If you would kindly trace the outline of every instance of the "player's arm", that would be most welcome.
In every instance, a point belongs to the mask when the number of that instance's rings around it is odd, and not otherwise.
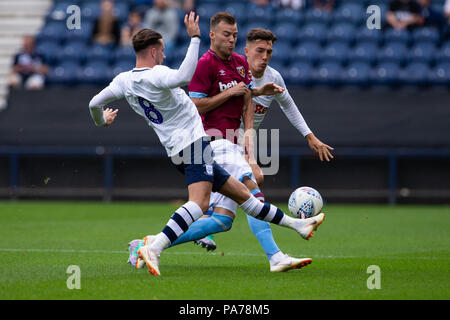
[[[310,148],[318,154],[321,161],[325,160],[330,161],[333,157],[330,151],[334,150],[333,148],[320,141],[312,132],[309,128],[294,101],[288,92],[285,92],[283,95],[276,96],[275,100],[279,103],[282,110],[285,114],[288,119],[295,128],[301,132],[301,133],[306,139]]]
[[[110,108],[103,109],[104,106],[120,98],[115,95],[113,91],[108,87],[92,98],[89,104],[90,115],[94,121],[97,126],[109,126],[115,119],[118,113],[118,109],[114,110]]]
[[[224,103],[228,100],[233,97],[245,95],[249,90],[243,81],[239,83],[239,84],[220,93],[214,96],[210,97],[195,98],[191,94],[191,99],[196,106],[200,114],[206,113],[215,109]]]
[[[195,72],[198,60],[199,47],[200,43],[200,29],[198,25],[199,17],[195,18],[195,13],[191,12],[190,14],[185,16],[184,22],[186,26],[187,32],[191,38],[190,44],[184,59],[178,70],[174,70],[166,68],[159,73],[153,74],[153,81],[155,86],[161,88],[175,88],[187,85],[191,80]]]
[[[279,86],[273,82],[268,82],[270,83],[266,83],[262,86],[258,88],[253,87],[255,88],[252,89],[252,96],[268,95],[272,95],[279,94],[285,91],[285,89],[283,87]]]
[[[254,109],[250,90],[244,96],[244,105],[242,114],[242,118],[244,127],[244,140],[243,142],[246,153],[246,158],[249,163],[256,163],[254,152]]]

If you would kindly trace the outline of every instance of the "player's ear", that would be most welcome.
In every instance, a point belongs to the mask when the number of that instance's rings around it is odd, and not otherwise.
[[[244,52],[247,57],[248,57],[248,51],[247,44],[244,49]]]

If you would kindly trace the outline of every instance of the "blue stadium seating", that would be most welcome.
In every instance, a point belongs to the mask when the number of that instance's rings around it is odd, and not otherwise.
[[[436,54],[435,58],[437,63],[450,62],[450,41],[446,41],[441,47],[436,53]]]
[[[234,16],[237,21],[238,25],[241,24],[243,25],[247,23],[247,4],[246,2],[238,1],[228,1],[224,4],[223,11],[224,11],[228,12]]]
[[[359,62],[363,62],[367,63],[372,64],[376,61],[378,48],[376,44],[372,42],[360,42],[350,51],[349,56],[349,61]]]
[[[281,23],[275,26],[273,30],[279,40],[288,42],[293,43],[295,42],[297,38],[296,35],[296,31],[297,29],[295,24],[286,22],[285,23]]]
[[[135,60],[135,54],[134,50],[132,46],[120,46],[114,51],[113,56],[113,60],[117,62],[119,61],[126,60]],[[166,57],[168,54],[169,53],[166,53]]]
[[[312,77],[313,69],[311,65],[307,63],[303,62],[298,62],[291,64],[288,68],[284,69],[284,77],[285,81],[289,84],[304,85],[310,85],[312,82]]]
[[[72,61],[66,61],[50,69],[49,74],[47,78],[48,83],[53,84],[61,84],[68,85],[77,83],[77,77],[80,68],[78,64]]]
[[[301,85],[322,84],[339,84],[364,86],[369,84],[390,86],[398,84],[417,85],[448,85],[450,72],[450,40],[442,43],[441,35],[438,30],[432,27],[417,28],[412,31],[387,29],[380,30],[367,28],[365,24],[367,5],[377,5],[381,7],[383,22],[390,0],[336,0],[336,8],[330,13],[314,9],[311,1],[307,0],[307,8],[300,10],[276,8],[272,5],[262,8],[243,0],[220,1],[210,0],[198,0],[196,12],[201,16],[202,41],[200,55],[209,48],[209,18],[218,11],[227,11],[234,15],[238,23],[238,39],[235,51],[244,55],[246,33],[252,28],[259,27],[272,30],[278,38],[270,65],[282,72],[288,83]],[[50,65],[49,83],[72,84],[76,82],[102,84],[110,81],[113,76],[134,66],[135,57],[133,47],[120,47],[91,45],[93,22],[100,14],[99,0],[55,0],[53,6],[47,16],[45,25],[37,35],[37,51],[43,55]],[[167,57],[165,64],[177,68],[186,54],[189,38],[182,25],[177,37],[177,44],[171,52],[165,52]],[[68,30],[65,21],[67,16],[66,7],[72,4],[77,4],[81,7],[82,19],[82,30]],[[134,3],[134,0],[115,0],[115,14],[123,23]],[[432,3],[441,10],[444,0],[436,0]],[[183,21],[184,13],[179,10],[179,20]]]
[[[382,62],[373,69],[371,73],[371,82],[378,85],[394,85],[398,84],[399,79],[400,75],[400,67],[397,63],[391,62]]]
[[[384,41],[387,42],[401,42],[407,45],[409,45],[411,40],[411,35],[409,31],[404,29],[398,29],[388,28],[388,29],[384,31]]]
[[[61,48],[61,47],[57,42],[51,41],[41,41],[43,42],[38,42],[36,46],[36,52],[42,55],[44,58],[47,64],[52,65],[53,65],[57,62],[58,56],[58,52],[60,52]]]
[[[346,67],[342,77],[342,82],[347,85],[367,86],[369,84],[371,69],[370,65],[368,63],[360,62],[353,62]]]
[[[36,38],[38,42],[49,41],[54,41],[58,42],[62,40],[67,29],[67,27],[65,21],[53,21],[46,24],[41,31],[37,34]]]
[[[343,70],[340,64],[336,62],[324,62],[317,67],[313,72],[313,80],[316,84],[323,85],[329,85],[333,86],[341,83]]]
[[[354,39],[355,33],[355,27],[353,24],[344,22],[342,23],[338,23],[333,25],[329,27],[329,31],[327,35],[327,40],[328,42],[339,41],[345,42],[348,44],[352,44]]]
[[[355,24],[360,24],[364,20],[366,16],[365,9],[361,3],[354,2],[352,3],[343,3],[337,8],[335,10],[333,17],[334,22],[351,22]]]
[[[383,33],[381,30],[375,29],[369,29],[365,26],[361,26],[356,32],[355,37],[355,41],[358,42],[367,42],[369,41],[374,43],[379,44],[383,41]]]
[[[408,50],[406,45],[402,42],[388,42],[390,43],[386,43],[383,47],[379,49],[378,56],[378,61],[383,62],[395,62],[398,64],[403,63],[405,59]]]
[[[254,23],[262,23],[271,25],[274,18],[273,11],[271,7],[270,6],[262,7],[249,5],[247,12],[248,12],[247,19],[249,22]]]
[[[79,42],[72,41],[74,42],[67,42],[58,52],[58,59],[60,63],[62,62],[66,62],[70,61],[78,64],[83,63],[86,57],[85,55],[86,49],[86,43],[77,41]]]
[[[327,25],[331,20],[332,15],[328,12],[320,9],[311,8],[307,10],[304,18],[306,23],[319,23],[325,25]]]
[[[128,71],[134,68],[135,66],[135,60],[123,59],[125,60],[116,61],[116,62],[112,67],[112,75],[115,76],[122,72]]]
[[[275,14],[275,24],[286,23],[293,23],[297,25],[297,26],[301,25],[304,21],[304,12],[302,11],[293,10],[288,8],[284,8],[284,9],[277,10]]]
[[[427,63],[414,62],[409,64],[401,71],[400,76],[400,80],[404,83],[411,85],[423,85],[427,83],[429,74],[429,68]]]
[[[443,62],[438,64],[431,70],[430,71],[429,76],[429,80],[431,84],[439,85],[443,85],[450,86],[450,62]]]
[[[324,47],[322,52],[320,54],[320,60],[323,62],[335,62],[341,64],[345,63],[348,58],[349,52],[349,48],[347,44],[346,43],[338,42],[331,42]]]
[[[430,27],[421,27],[423,28],[418,28],[413,31],[412,34],[412,39],[416,42],[423,42],[428,41],[437,44],[440,40],[440,36],[439,32],[436,28]]]
[[[304,62],[310,64],[314,64],[318,61],[320,52],[321,52],[321,45],[316,42],[305,42],[301,43],[292,50],[290,56],[290,60],[293,62]]]
[[[112,71],[108,64],[104,62],[98,61],[92,61],[87,63],[83,67],[79,69],[78,74],[78,79],[84,83],[101,85],[107,83],[112,80]]]
[[[300,28],[297,32],[297,40],[298,42],[307,41],[316,41],[320,43],[324,42],[326,38],[327,28],[322,24],[317,23],[313,23],[311,24],[307,24]]]
[[[111,47],[98,44],[94,44],[86,50],[86,60],[89,62],[100,62],[109,63],[112,59],[113,57]]]
[[[428,42],[421,42],[417,43],[409,50],[408,55],[408,59],[409,61],[430,63],[434,62],[434,57],[436,49],[435,44],[430,42],[426,41]]]

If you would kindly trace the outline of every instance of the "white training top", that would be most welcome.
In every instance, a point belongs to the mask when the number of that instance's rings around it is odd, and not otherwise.
[[[185,58],[178,70],[174,70],[162,65],[157,65],[152,68],[138,68],[118,74],[109,85],[91,100],[89,105],[92,117],[97,126],[105,125],[103,114],[103,106],[113,101],[124,97],[135,112],[145,118],[147,122],[155,131],[170,157],[175,155],[183,149],[202,137],[206,136],[200,116],[195,105],[185,92],[180,87],[189,83],[196,69],[200,40],[199,38],[192,38]]]
[[[253,83],[255,87],[260,87],[269,82],[273,82],[277,85],[286,88],[284,92],[279,94],[268,96],[257,96],[252,99],[255,105],[254,124],[254,129],[257,130],[262,122],[273,100],[277,101],[283,111],[291,123],[304,137],[310,133],[312,133],[305,121],[294,101],[288,92],[284,80],[279,72],[268,65],[261,79],[253,77]],[[243,130],[244,128],[242,120],[240,133],[243,134]]]

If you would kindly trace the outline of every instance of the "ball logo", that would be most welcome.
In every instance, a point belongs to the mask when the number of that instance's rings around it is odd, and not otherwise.
[[[299,209],[302,218],[308,218],[313,214],[314,210],[314,204],[312,200],[310,199],[309,199],[302,204]]]

